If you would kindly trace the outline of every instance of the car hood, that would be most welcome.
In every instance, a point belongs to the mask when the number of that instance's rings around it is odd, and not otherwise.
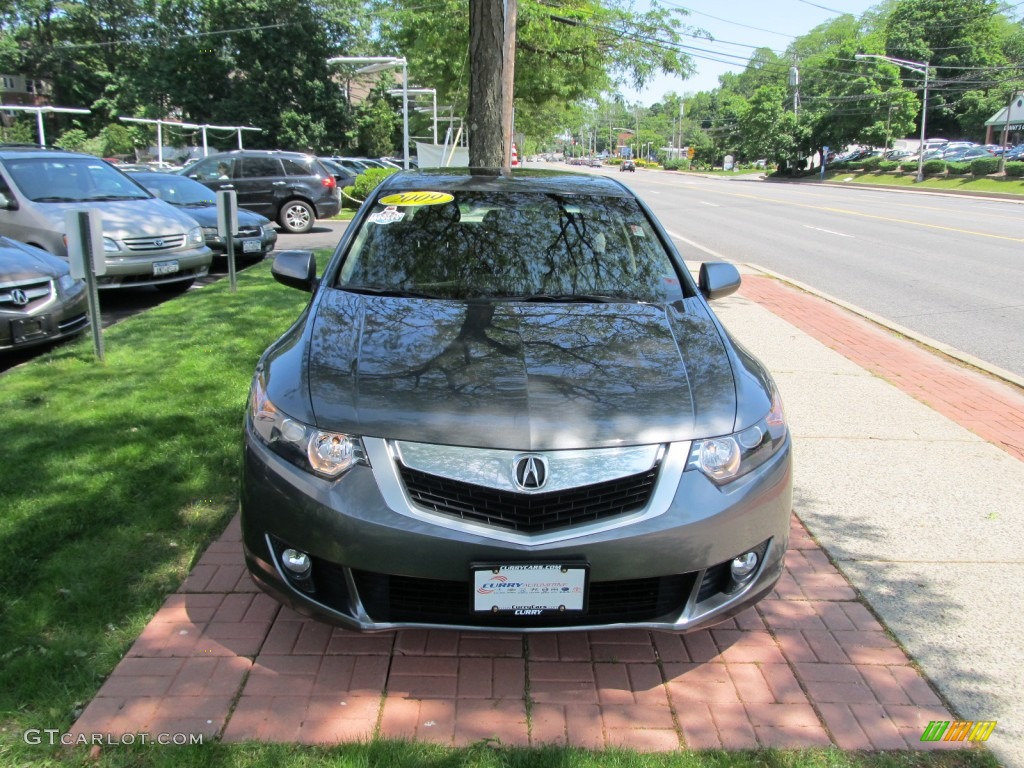
[[[38,278],[42,276],[56,278],[68,271],[65,263],[44,251],[4,237],[0,237],[0,282]]]
[[[665,306],[637,304],[474,303],[364,296],[328,289],[321,297],[308,338],[308,354],[301,362],[315,422],[320,428],[412,441],[520,450],[546,450],[659,443],[732,432],[736,417],[736,387],[725,342],[702,303],[696,300]]]
[[[184,234],[198,225],[194,218],[163,201],[155,198],[142,198],[130,200],[40,204],[39,208],[57,231],[65,232],[65,214],[70,210],[95,209],[101,212],[104,235],[120,240],[126,237],[162,236],[176,234]]]
[[[217,227],[218,225],[216,205],[202,206],[176,205],[175,207],[198,222],[203,227]],[[268,218],[247,209],[240,208],[236,210],[239,227],[249,227],[262,226],[269,223]]]

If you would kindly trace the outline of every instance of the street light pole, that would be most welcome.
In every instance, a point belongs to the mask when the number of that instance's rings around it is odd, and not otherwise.
[[[921,114],[921,125],[918,168],[916,182],[921,183],[924,177],[923,169],[926,129],[926,118],[929,82],[929,62],[917,62],[904,60],[878,54],[855,54],[855,59],[878,58],[924,75],[923,96]]]

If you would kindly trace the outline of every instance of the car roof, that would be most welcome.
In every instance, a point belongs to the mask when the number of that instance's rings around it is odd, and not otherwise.
[[[613,178],[559,170],[537,169],[517,169],[506,175],[494,169],[466,168],[429,168],[398,172],[386,178],[378,188],[379,194],[408,191],[443,191],[524,192],[550,194],[588,195],[635,198],[630,189]]]
[[[10,144],[0,143],[0,156],[4,157],[23,156],[29,156],[52,157],[58,156],[69,157],[83,157],[100,161],[102,159],[89,154],[30,144]]]

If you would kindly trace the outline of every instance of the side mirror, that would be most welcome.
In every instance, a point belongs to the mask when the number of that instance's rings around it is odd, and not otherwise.
[[[10,198],[4,193],[0,191],[0,210],[18,210],[18,204],[16,200]]]
[[[725,297],[733,293],[740,287],[741,277],[736,267],[731,264],[723,262],[705,262],[700,265],[699,276],[699,288],[706,299],[710,301]]]
[[[272,274],[276,280],[284,285],[312,293],[317,283],[316,274],[316,260],[312,251],[304,250],[292,250],[279,252],[275,257],[272,267]]]

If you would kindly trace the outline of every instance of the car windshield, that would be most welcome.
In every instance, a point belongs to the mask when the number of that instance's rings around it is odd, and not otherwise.
[[[476,299],[532,301],[610,301],[671,302],[684,297],[679,275],[648,219],[635,200],[620,197],[459,191],[454,194],[431,192],[384,195],[371,209],[345,258],[336,285],[346,290],[450,299]],[[440,201],[434,204],[401,205],[418,197]]]
[[[216,205],[216,194],[204,185],[186,177],[171,174],[151,173],[140,175],[137,180],[156,196],[170,203],[181,206],[209,206]]]
[[[144,199],[151,196],[143,188],[99,158],[73,157],[37,157],[8,160],[6,165],[17,186],[26,197],[35,202],[93,202],[132,199]]]

